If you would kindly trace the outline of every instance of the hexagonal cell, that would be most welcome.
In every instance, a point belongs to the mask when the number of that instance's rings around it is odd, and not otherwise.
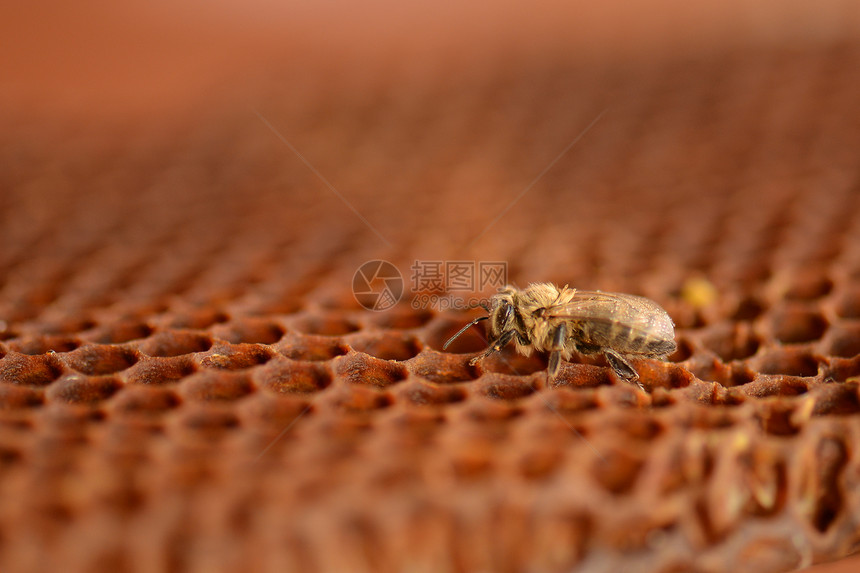
[[[784,297],[788,299],[803,300],[814,300],[828,295],[833,289],[833,281],[825,275],[823,269],[807,269],[803,271],[799,271],[785,283]]]
[[[666,360],[675,363],[687,361],[693,354],[694,350],[692,343],[684,337],[676,337],[676,350],[671,354],[666,357]]]
[[[730,319],[734,321],[753,321],[764,313],[766,309],[765,304],[756,298],[748,296],[740,299],[730,313]]]
[[[235,345],[217,345],[205,353],[195,356],[194,360],[201,366],[208,368],[232,370],[251,368],[267,362],[275,356],[274,351],[264,346],[252,344],[239,344]]]
[[[170,320],[166,325],[168,328],[193,330],[198,329],[205,329],[217,324],[223,323],[229,321],[229,315],[221,311],[210,308],[198,308],[200,309],[176,310],[170,313]]]
[[[856,319],[860,318],[860,287],[853,286],[847,287],[843,293],[839,295],[836,304],[836,312],[840,317],[845,318]]]
[[[122,373],[123,379],[128,383],[158,385],[175,383],[196,371],[196,366],[189,354],[170,358],[158,358],[146,357],[126,371]]]
[[[429,324],[422,334],[422,339],[428,347],[441,352],[447,352],[453,354],[460,354],[480,352],[486,348],[488,344],[481,325],[477,325],[467,330],[451,343],[446,350],[442,350],[445,343],[469,321],[464,320],[459,322],[447,321],[441,321]]]
[[[810,393],[809,398],[815,400],[812,416],[839,415],[854,415],[860,412],[860,396],[858,396],[858,382],[850,382],[846,383],[832,383],[817,385]]]
[[[356,353],[352,353],[338,360],[334,370],[337,376],[352,384],[374,386],[382,389],[405,379],[408,374],[406,368],[400,364],[378,359],[364,354]]]
[[[228,402],[237,400],[255,391],[255,387],[247,373],[230,371],[214,370],[208,370],[196,373],[183,380],[179,387],[179,392],[181,396],[189,400],[200,401],[215,401]]]
[[[208,351],[212,347],[213,341],[210,335],[192,331],[170,330],[168,331],[160,332],[139,343],[138,347],[141,352],[152,357],[172,357]]]
[[[623,450],[602,451],[601,456],[595,458],[592,468],[592,475],[600,486],[607,491],[615,495],[622,495],[630,491],[634,486],[644,462],[640,459]]]
[[[809,388],[809,384],[808,380],[801,377],[782,375],[757,375],[754,380],[744,386],[743,391],[748,396],[760,399],[775,396],[794,396],[805,394]]]
[[[830,328],[825,337],[822,345],[824,352],[831,356],[842,358],[853,358],[860,355],[860,324],[848,324],[838,323]]]
[[[44,395],[42,391],[31,387],[5,383],[0,383],[0,410],[11,410],[26,409],[41,406],[44,402]]]
[[[314,415],[314,405],[307,400],[298,397],[294,397],[274,395],[270,393],[260,392],[241,402],[237,409],[240,419],[244,425],[276,429],[279,433],[287,428],[291,428],[301,417]]]
[[[397,387],[397,395],[402,396],[411,403],[418,405],[427,405],[431,406],[448,404],[460,402],[466,399],[467,395],[466,390],[458,386],[444,385],[436,384],[419,380],[413,380]]]
[[[326,388],[331,384],[332,376],[325,364],[320,363],[295,361],[283,358],[273,360],[262,367],[252,371],[252,380],[262,388],[266,388],[280,394],[310,394],[318,392]]]
[[[749,323],[720,323],[706,328],[702,333],[701,341],[703,346],[714,353],[724,362],[744,359],[754,355],[759,349],[761,342]]]
[[[326,401],[338,409],[353,412],[367,412],[390,407],[394,402],[394,398],[387,392],[381,392],[373,388],[356,384],[341,387],[327,396]]]
[[[517,461],[518,471],[526,480],[540,480],[549,478],[561,467],[564,457],[562,450],[548,446],[544,446],[531,449],[520,455]]]
[[[396,332],[373,332],[369,331],[349,337],[345,340],[353,349],[371,356],[385,360],[404,361],[414,357],[420,353],[421,345],[414,337]]]
[[[360,327],[358,324],[334,313],[330,314],[310,314],[291,320],[289,325],[298,331],[307,334],[331,336],[338,336],[358,331]]]
[[[97,345],[91,344],[79,348],[69,353],[60,355],[61,359],[67,366],[84,374],[95,376],[116,373],[133,366],[139,359],[139,354],[133,349],[128,347],[112,345]]]
[[[159,414],[173,409],[179,406],[181,401],[177,394],[172,390],[164,387],[136,385],[126,387],[111,399],[110,406],[113,412],[125,414]]]
[[[110,324],[102,325],[86,336],[87,340],[97,343],[106,344],[119,344],[134,340],[142,339],[151,335],[154,331],[153,327],[144,322],[132,320],[127,320]]]
[[[558,376],[555,380],[549,383],[549,387],[556,388],[566,386],[578,388],[590,388],[612,384],[609,367],[587,364],[581,364],[562,361]]]
[[[7,344],[9,349],[28,355],[39,355],[51,352],[69,352],[79,347],[82,342],[76,337],[65,335],[47,335],[45,336],[31,336],[19,338],[15,340],[10,340]]]
[[[758,372],[764,374],[775,375],[779,374],[788,376],[811,377],[818,375],[818,359],[807,350],[799,348],[773,348],[763,352],[749,360],[749,366]]]
[[[754,417],[763,431],[769,434],[779,436],[790,436],[798,434],[801,428],[795,424],[792,418],[794,411],[794,404],[778,401],[764,401],[757,405]]]
[[[796,305],[787,305],[772,311],[770,321],[774,337],[782,343],[799,343],[808,342],[820,339],[827,329],[828,323],[819,312]]]
[[[521,354],[510,346],[501,352],[495,353],[483,359],[477,363],[479,371],[486,373],[507,374],[521,376],[527,376],[537,372],[545,371],[547,367],[547,363],[545,357],[539,354],[535,353],[528,357]],[[578,362],[577,358],[575,355],[571,360]],[[585,358],[587,361],[590,357]]]
[[[582,390],[573,390],[566,388],[556,388],[543,393],[540,397],[542,398],[540,408],[548,410],[563,416],[569,414],[595,409],[599,407],[596,394],[592,391]]]
[[[532,394],[536,389],[532,381],[516,376],[508,376],[497,374],[484,374],[477,383],[479,390],[483,395],[495,399],[513,401],[523,398]]]
[[[281,340],[286,331],[284,327],[278,323],[269,319],[259,318],[237,318],[228,323],[215,326],[211,329],[212,335],[223,340],[236,344],[243,343],[273,344]]]
[[[187,404],[179,410],[176,424],[182,429],[204,434],[202,438],[216,438],[228,431],[239,426],[239,418],[232,410],[217,406],[210,402],[201,402],[197,404]]]
[[[123,383],[115,376],[110,375],[96,376],[86,376],[79,374],[69,374],[62,377],[48,387],[46,391],[46,398],[50,401],[78,404],[94,405],[106,400],[115,394],[123,387]]]
[[[63,369],[62,365],[55,354],[35,356],[24,355],[10,350],[0,361],[0,382],[5,382],[16,384],[39,386],[48,385],[59,377]]]
[[[414,360],[407,361],[406,365],[412,373],[416,375],[436,383],[457,383],[476,379],[478,375],[475,367],[470,366],[464,357],[445,353],[440,353],[425,348]]]
[[[382,328],[400,330],[421,328],[431,320],[436,315],[428,310],[415,310],[408,308],[405,309],[397,307],[383,312],[374,313],[370,318],[373,324]]]
[[[287,333],[284,338],[278,345],[278,351],[287,358],[304,361],[327,361],[339,356],[346,355],[349,351],[348,346],[340,340],[325,336]]]

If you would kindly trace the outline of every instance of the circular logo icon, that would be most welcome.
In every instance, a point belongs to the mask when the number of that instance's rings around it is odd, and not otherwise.
[[[354,296],[358,303],[366,309],[374,311],[384,311],[395,305],[403,297],[404,283],[401,273],[392,263],[382,260],[373,260],[362,264],[357,270],[353,278],[352,288]]]

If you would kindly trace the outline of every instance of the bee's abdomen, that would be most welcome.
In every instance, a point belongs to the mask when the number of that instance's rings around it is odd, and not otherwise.
[[[652,332],[639,328],[633,328],[623,323],[590,322],[582,326],[581,337],[582,341],[590,346],[607,347],[624,354],[638,354],[650,356],[663,356],[674,351],[676,346],[673,338],[668,338],[657,328]]]

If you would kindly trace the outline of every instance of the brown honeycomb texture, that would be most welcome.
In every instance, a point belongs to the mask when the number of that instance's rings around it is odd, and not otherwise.
[[[532,52],[498,48],[471,58],[447,53],[417,61],[392,55],[356,66],[329,59],[266,74],[250,95],[165,120],[132,118],[118,124],[0,113],[0,571],[267,572],[781,572],[849,556],[860,541],[860,41],[842,36],[826,41],[767,43],[659,57],[590,59],[549,47]],[[545,356],[522,357],[511,348],[472,367],[468,360],[487,345],[477,326],[443,351],[443,343],[478,312],[439,308],[459,292],[428,293],[414,285],[416,261],[503,261],[512,284],[540,281],[648,296],[664,306],[675,322],[678,350],[665,361],[636,360],[643,388],[619,380],[600,357],[575,355],[548,384]],[[382,312],[363,309],[353,294],[354,272],[369,260],[388,260],[401,271],[405,290],[399,304]]]

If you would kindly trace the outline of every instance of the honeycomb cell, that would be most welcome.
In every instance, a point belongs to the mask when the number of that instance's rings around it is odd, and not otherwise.
[[[123,346],[105,345],[86,345],[62,356],[63,361],[67,366],[84,374],[94,376],[110,374],[122,371],[134,365],[139,360],[139,355],[134,349]]]
[[[48,401],[88,405],[94,405],[106,400],[118,392],[123,387],[123,383],[115,376],[111,375],[91,376],[86,376],[79,374],[66,374],[48,387],[45,394]]]
[[[313,394],[325,389],[331,384],[332,376],[326,365],[314,362],[306,362],[283,359],[274,359],[260,368],[254,369],[252,373],[252,379],[259,387],[267,389],[279,394]]]
[[[215,402],[231,402],[247,396],[255,391],[255,387],[247,373],[230,371],[214,370],[207,370],[195,373],[182,381],[179,387],[180,395],[187,400]]]
[[[153,386],[136,385],[126,387],[112,398],[109,405],[113,412],[121,414],[160,414],[177,408],[181,403],[179,396],[171,389],[163,387]]]
[[[836,312],[841,318],[860,319],[860,287],[852,286],[845,289],[838,297],[836,305]]]
[[[694,349],[690,341],[683,337],[676,337],[676,350],[671,354],[666,357],[666,360],[676,363],[687,361],[693,355]]]
[[[416,375],[436,383],[456,383],[477,379],[476,367],[470,366],[468,361],[457,355],[445,354],[426,349],[414,359],[409,361],[405,364],[411,372]]]
[[[339,336],[358,331],[361,327],[354,322],[338,315],[334,314],[313,314],[292,320],[290,324],[293,328],[300,332],[307,334],[331,336]]]
[[[622,495],[629,492],[635,485],[643,464],[642,460],[626,451],[618,450],[603,450],[595,459],[592,466],[592,475],[598,484],[607,491],[615,495]]]
[[[774,337],[781,342],[787,344],[808,342],[821,339],[829,324],[819,312],[798,306],[785,306],[773,311],[771,317],[771,325]]]
[[[404,330],[421,328],[434,318],[435,314],[429,310],[417,311],[410,309],[398,309],[375,313],[370,319],[374,325],[383,329]]]
[[[339,360],[334,368],[337,376],[352,384],[365,385],[383,388],[393,385],[405,379],[407,375],[407,370],[403,365],[382,360],[358,353],[352,353]]]
[[[330,394],[327,399],[336,409],[359,413],[364,412],[370,412],[390,407],[394,403],[394,399],[392,395],[386,392],[381,392],[371,387],[353,384],[352,385],[340,387],[337,391]]]
[[[56,355],[50,354],[38,356],[31,356],[9,351],[0,361],[0,381],[15,384],[42,386],[48,385],[59,377],[63,368]]]
[[[123,373],[122,376],[127,383],[158,385],[175,383],[196,371],[196,366],[189,354],[170,358],[154,358],[146,357]]]
[[[468,395],[465,389],[458,386],[428,382],[420,380],[413,380],[402,385],[397,388],[398,395],[403,397],[410,402],[417,405],[425,405],[432,406],[450,404],[464,401]]]
[[[536,389],[533,381],[516,376],[507,376],[496,374],[487,374],[480,378],[478,382],[479,391],[488,397],[501,400],[517,400],[531,395]]]
[[[239,426],[240,420],[234,411],[212,405],[208,402],[202,402],[197,405],[193,404],[186,405],[179,410],[176,422],[180,428],[203,434],[201,437],[217,438],[223,435],[228,431]]]
[[[269,428],[280,431],[290,427],[302,417],[314,415],[314,406],[311,402],[300,397],[282,396],[262,392],[256,394],[241,402],[238,409],[241,423],[249,427]]]
[[[168,331],[160,332],[142,341],[138,346],[139,350],[148,356],[155,357],[172,357],[208,351],[214,343],[210,335],[192,331],[170,330]]]
[[[207,368],[231,370],[238,370],[250,368],[266,363],[275,356],[275,352],[265,346],[253,344],[239,344],[235,345],[217,345],[204,354],[200,354],[195,357],[195,361],[201,366]]]
[[[358,351],[383,360],[405,361],[418,355],[421,350],[420,343],[413,337],[391,332],[373,333],[367,332],[360,336],[350,337],[347,341],[352,348]]]
[[[199,329],[206,329],[214,325],[226,322],[230,319],[229,315],[219,310],[211,308],[197,308],[199,309],[182,310],[172,311],[166,324],[167,328],[192,330]]]
[[[234,344],[245,343],[272,344],[276,343],[282,338],[286,331],[283,326],[269,319],[257,318],[237,318],[230,322],[215,326],[211,330],[213,336]]]
[[[794,405],[781,402],[770,401],[772,402],[764,402],[756,408],[755,414],[755,418],[762,430],[769,434],[777,436],[794,436],[800,432],[801,427],[794,422]]]
[[[32,408],[40,406],[44,403],[44,395],[42,391],[38,389],[26,386],[4,383],[0,383],[0,410],[15,410]]]
[[[801,300],[813,300],[826,296],[832,291],[834,286],[833,281],[823,274],[822,269],[806,269],[804,272],[795,274],[784,286],[784,297],[788,299]]]
[[[771,348],[749,360],[749,366],[761,374],[809,377],[817,376],[819,367],[817,358],[807,350],[799,348]]]
[[[486,373],[503,374],[521,376],[528,376],[537,372],[545,371],[547,367],[546,357],[536,354],[527,357],[517,352],[511,347],[501,352],[495,353],[481,360],[478,364],[479,370]],[[587,356],[586,360],[592,358]]]
[[[449,339],[461,329],[468,322],[465,318],[462,322],[441,321],[429,323],[423,333],[423,341],[430,349],[456,354],[476,353],[484,350],[487,346],[486,336],[480,326],[473,327],[465,331],[443,351],[443,347]]]
[[[815,400],[811,415],[816,416],[829,416],[838,415],[843,416],[857,414],[860,410],[860,397],[858,397],[858,382],[849,382],[847,383],[832,383],[817,385],[811,392],[809,398]]]
[[[734,321],[753,321],[765,313],[767,309],[764,303],[756,298],[747,296],[740,299],[730,313],[730,319]]]
[[[845,324],[839,323],[829,328],[824,340],[822,346],[826,354],[841,358],[853,358],[860,355],[860,324]]]
[[[45,336],[34,336],[12,340],[7,343],[9,349],[28,355],[39,355],[51,352],[69,352],[79,347],[81,345],[79,338],[66,335],[47,335]]]
[[[278,347],[280,353],[290,359],[308,361],[327,361],[339,356],[346,355],[349,351],[348,346],[339,340],[324,336],[298,335],[288,333]]]
[[[762,343],[748,323],[721,323],[707,328],[702,334],[702,345],[716,354],[722,361],[727,362],[744,359],[754,355]]]
[[[152,334],[155,330],[149,324],[139,321],[127,320],[109,324],[102,325],[87,335],[87,339],[92,342],[102,344],[119,344],[127,342],[146,338]]]
[[[784,375],[757,375],[755,379],[743,387],[743,391],[745,395],[756,398],[764,398],[774,396],[795,396],[808,393],[809,385],[808,379],[794,376]]]

